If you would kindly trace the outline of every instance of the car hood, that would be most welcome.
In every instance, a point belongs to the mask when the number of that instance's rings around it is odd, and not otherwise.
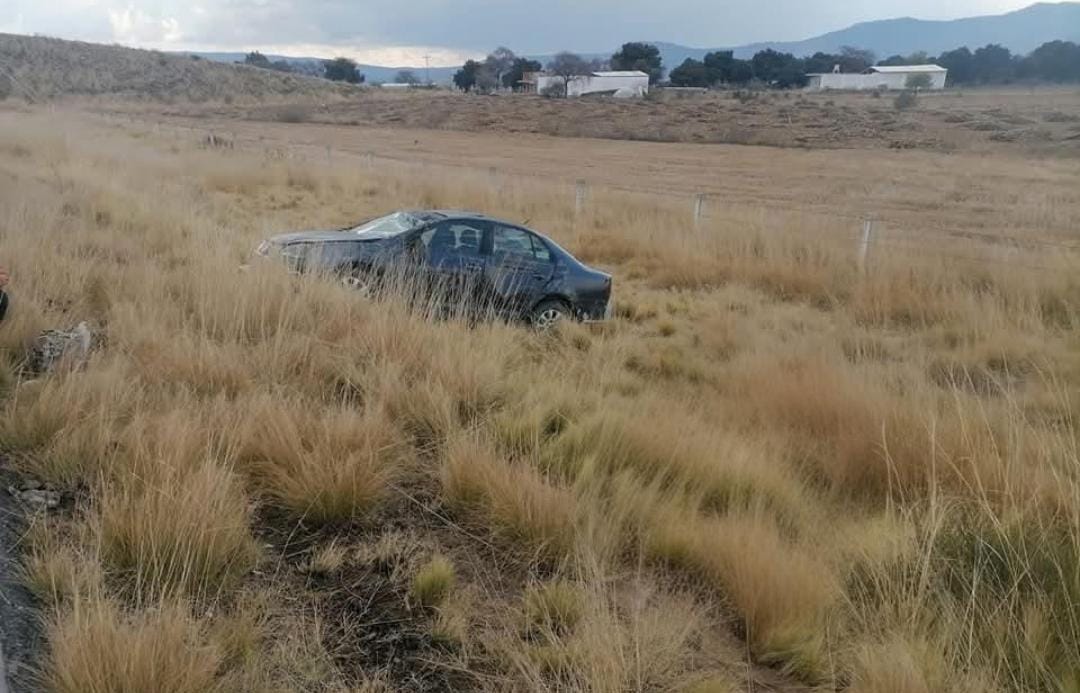
[[[327,242],[351,240],[354,241],[377,240],[379,239],[364,239],[340,230],[306,230],[276,235],[268,239],[271,244],[282,246],[300,242]]]

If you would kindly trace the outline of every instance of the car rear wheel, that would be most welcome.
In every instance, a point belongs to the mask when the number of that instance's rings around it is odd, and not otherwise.
[[[542,331],[550,330],[561,322],[572,317],[569,307],[564,302],[554,299],[549,299],[540,302],[529,314],[529,322],[536,329]]]

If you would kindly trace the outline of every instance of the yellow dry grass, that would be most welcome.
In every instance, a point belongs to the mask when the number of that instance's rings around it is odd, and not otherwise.
[[[0,332],[4,356],[0,446],[21,473],[56,484],[75,500],[28,537],[24,574],[49,607],[44,677],[55,690],[368,690],[405,685],[493,690],[733,690],[755,686],[885,691],[1069,689],[1080,678],[1080,441],[1076,419],[1080,404],[1080,257],[1062,222],[1080,217],[1080,199],[1066,194],[1041,198],[1038,215],[1008,207],[1029,166],[969,184],[1008,220],[1015,250],[956,236],[916,253],[878,253],[868,276],[858,271],[851,234],[828,235],[828,216],[732,202],[696,229],[683,206],[644,193],[593,188],[588,209],[577,217],[565,185],[540,179],[503,179],[390,165],[377,172],[302,158],[270,158],[262,148],[203,149],[196,140],[118,128],[81,114],[0,112],[0,260],[12,271],[13,310]],[[323,278],[296,278],[249,256],[258,239],[279,230],[338,224],[401,206],[466,207],[525,219],[615,275],[619,316],[608,325],[538,335],[511,325],[434,320],[394,299],[370,302]],[[105,339],[88,363],[30,380],[19,363],[40,328],[89,320]],[[898,179],[889,195],[911,225],[936,220],[934,208],[917,209],[918,182]]]

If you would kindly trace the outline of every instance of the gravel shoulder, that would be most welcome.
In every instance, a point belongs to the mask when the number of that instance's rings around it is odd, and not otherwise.
[[[19,580],[19,546],[26,530],[24,509],[19,502],[7,489],[20,483],[8,467],[7,459],[0,458],[0,693],[28,693],[41,689],[35,680],[35,664],[42,645],[41,621],[32,596]]]

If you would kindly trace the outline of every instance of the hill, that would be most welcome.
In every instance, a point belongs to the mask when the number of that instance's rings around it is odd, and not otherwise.
[[[447,67],[381,66],[366,64],[357,64],[358,70],[365,76],[367,83],[384,83],[394,81],[399,71],[406,70],[412,71],[421,78],[429,75],[432,82],[438,84],[447,84],[451,82],[453,75],[459,67]],[[286,61],[299,74],[313,76],[322,76],[324,58],[290,56],[267,54],[267,58],[272,61]],[[230,63],[242,63],[247,53],[243,52],[195,52],[189,54],[217,62]]]
[[[972,49],[992,43],[1003,45],[1016,53],[1026,54],[1043,43],[1057,39],[1080,42],[1080,2],[1037,3],[1023,9],[1000,15],[981,16],[944,21],[899,18],[859,23],[846,28],[803,40],[788,42],[764,42],[719,49],[692,48],[672,43],[654,42],[661,50],[665,65],[669,68],[679,65],[687,58],[700,59],[711,50],[733,50],[736,58],[750,58],[758,51],[769,49],[805,56],[818,52],[836,53],[843,45],[871,49],[881,58],[893,55],[907,55],[917,51],[925,51],[933,55],[966,45]]]
[[[263,100],[274,97],[299,96],[341,97],[355,92],[355,87],[300,75],[286,74],[239,65],[226,65],[191,56],[41,37],[0,34],[0,94],[15,94],[33,101],[64,95],[122,95],[159,100],[178,100],[195,101],[244,99]]]

